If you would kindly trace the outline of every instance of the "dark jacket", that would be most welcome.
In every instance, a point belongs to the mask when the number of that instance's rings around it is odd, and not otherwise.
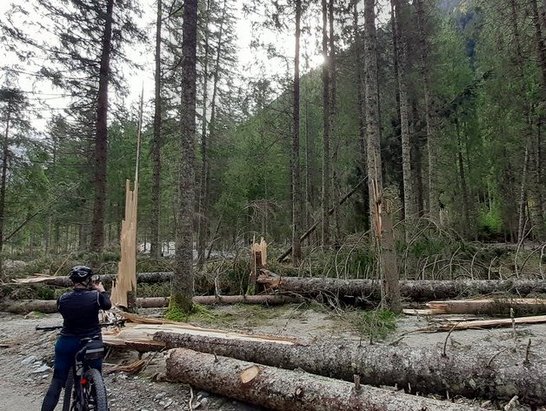
[[[58,310],[62,315],[64,320],[61,335],[66,336],[73,336],[82,338],[95,336],[101,334],[99,323],[98,314],[100,309],[107,310],[111,308],[111,302],[107,292],[100,293],[94,290],[75,288],[73,291],[65,293],[58,299],[57,304]]]

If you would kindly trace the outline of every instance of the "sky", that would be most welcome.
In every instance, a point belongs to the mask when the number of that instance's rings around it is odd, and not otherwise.
[[[249,21],[257,16],[243,16],[242,7],[245,0],[236,0],[238,18],[236,26],[238,55],[238,66],[236,73],[243,73],[247,76],[260,76],[271,77],[281,74],[287,70],[286,64],[269,61],[265,51],[258,51],[251,49],[250,44],[254,36],[259,35],[261,40],[266,43],[274,43],[281,53],[293,59],[294,49],[294,43],[293,36],[290,30],[283,34],[263,29],[259,33],[253,33]],[[127,67],[123,69],[129,90],[129,95],[124,104],[129,107],[135,106],[143,89],[145,102],[152,99],[154,92],[154,51],[153,47],[155,34],[155,0],[140,0],[141,8],[144,12],[139,23],[148,33],[149,44],[133,48],[129,54],[130,59],[142,65],[142,70],[134,70]],[[58,112],[68,105],[68,100],[61,95],[62,90],[53,88],[47,81],[36,82],[34,76],[20,75],[19,85],[23,90],[33,93],[28,95],[42,98],[52,110],[43,105],[38,108],[38,112],[43,118],[33,117],[33,124],[38,130],[45,131],[49,118],[52,113]],[[318,67],[322,61],[320,49],[320,36],[314,31],[302,37],[302,53],[309,56],[309,69]],[[5,18],[5,14],[12,4],[24,4],[31,0],[0,0],[0,18]],[[7,54],[0,46],[0,66],[12,66],[18,62],[14,55]],[[309,13],[302,23],[312,26],[321,26],[320,10],[314,13]],[[388,18],[388,10],[380,5],[381,12],[379,18],[380,23]],[[0,85],[4,84],[5,78],[3,69],[0,73]],[[149,103],[146,111],[148,115],[152,110]],[[245,78],[240,78],[238,82],[245,82]],[[29,66],[28,71],[33,71]]]

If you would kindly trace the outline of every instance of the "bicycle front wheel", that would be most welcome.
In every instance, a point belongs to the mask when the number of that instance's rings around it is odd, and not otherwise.
[[[82,386],[84,393],[84,400],[86,403],[86,410],[93,411],[108,411],[106,388],[101,373],[96,369],[91,368],[85,372],[83,378],[85,382]]]

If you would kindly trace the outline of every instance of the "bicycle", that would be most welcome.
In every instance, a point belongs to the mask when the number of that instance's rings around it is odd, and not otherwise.
[[[104,344],[98,335],[90,338],[81,339],[82,347],[76,354],[65,384],[63,400],[63,411],[109,411],[108,405],[106,389],[102,374],[98,369],[92,367],[90,363],[93,360],[104,358]],[[36,326],[37,330],[49,331],[62,328],[62,326],[56,326],[44,327]],[[102,323],[101,327],[116,325],[120,325],[120,321],[113,323]]]

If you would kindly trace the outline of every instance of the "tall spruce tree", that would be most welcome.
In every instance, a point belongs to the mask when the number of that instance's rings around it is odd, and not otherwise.
[[[186,0],[183,7],[182,42],[182,55],[181,68],[182,82],[181,86],[182,94],[181,103],[179,175],[179,206],[177,222],[176,254],[170,306],[172,314],[180,311],[187,314],[192,310],[193,284],[193,218],[195,191],[195,167],[196,116],[197,50],[197,17],[198,5],[197,0]]]

